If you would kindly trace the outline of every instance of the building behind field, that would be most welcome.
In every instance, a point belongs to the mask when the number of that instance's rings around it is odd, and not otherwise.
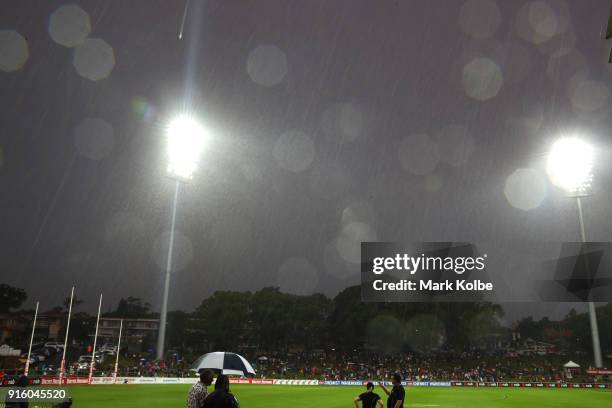
[[[33,312],[29,311],[18,311],[16,312],[9,312],[0,314],[0,344],[9,343],[7,344],[25,343],[31,334],[33,319]],[[61,310],[54,309],[49,311],[40,313],[37,319],[37,323],[35,337],[35,341],[42,340],[48,340],[57,341],[60,339],[67,321],[67,313]]]
[[[112,317],[100,317],[99,335],[100,339],[112,343],[116,343],[119,336],[119,331],[122,319],[123,320],[122,339],[122,344],[128,348],[128,351],[136,353],[142,352],[144,347],[148,340],[156,338],[159,326],[159,319],[151,318],[134,318],[124,319]]]

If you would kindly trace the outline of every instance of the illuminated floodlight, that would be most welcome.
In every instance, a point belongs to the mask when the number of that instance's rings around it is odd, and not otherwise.
[[[566,190],[570,195],[577,196],[582,196],[587,194],[591,186],[594,155],[594,151],[592,146],[583,140],[573,137],[563,137],[554,143],[548,156],[547,165],[547,172],[550,179],[553,184]]]
[[[167,170],[169,175],[178,179],[185,180],[191,179],[197,168],[200,155],[206,139],[207,133],[203,126],[192,117],[188,115],[180,115],[172,120],[169,124],[166,131],[168,155],[168,166]]]

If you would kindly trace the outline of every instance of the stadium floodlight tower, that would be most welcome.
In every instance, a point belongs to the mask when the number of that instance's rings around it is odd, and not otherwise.
[[[582,204],[582,198],[590,195],[593,173],[594,149],[590,144],[576,137],[562,137],[554,143],[548,157],[546,170],[552,183],[566,191],[568,196],[576,198],[581,238],[583,243],[587,241],[585,231]],[[596,310],[594,302],[589,300],[588,305],[595,367],[602,368],[602,359]]]
[[[178,195],[181,184],[191,180],[198,166],[198,161],[206,140],[207,133],[204,127],[192,116],[185,114],[181,114],[173,119],[169,124],[166,130],[168,161],[167,173],[175,182],[175,186],[168,251],[166,263],[165,278],[156,354],[158,360],[163,359],[164,354],[168,301],[173,252]]]

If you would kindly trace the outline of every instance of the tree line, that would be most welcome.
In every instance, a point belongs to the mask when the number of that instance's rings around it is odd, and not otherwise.
[[[199,352],[215,350],[237,350],[246,349],[287,351],[293,349],[336,349],[341,350],[366,349],[382,353],[402,351],[426,352],[442,349],[494,348],[512,338],[512,332],[519,333],[522,340],[527,338],[558,343],[570,351],[590,351],[590,334],[588,318],[585,313],[570,312],[564,319],[553,321],[546,318],[537,321],[529,316],[508,327],[502,325],[503,309],[500,305],[488,302],[452,303],[366,303],[361,301],[360,286],[354,286],[344,290],[332,299],[320,294],[301,296],[283,293],[278,288],[270,287],[251,292],[219,291],[204,299],[194,311],[169,311],[167,333],[168,347],[185,352]],[[121,298],[115,309],[103,316],[129,318],[155,318],[159,315],[152,311],[150,304],[137,297]],[[78,298],[73,304],[74,312],[70,336],[86,342],[95,326],[95,317],[78,310],[82,302]],[[2,284],[0,288],[0,313],[20,308],[27,298],[25,291]],[[602,346],[605,352],[612,342],[612,304],[598,308]],[[68,301],[56,310],[67,310]]]

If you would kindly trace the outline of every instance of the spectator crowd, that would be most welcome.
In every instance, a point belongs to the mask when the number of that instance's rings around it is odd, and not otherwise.
[[[598,382],[597,378],[589,375],[583,370],[568,370],[563,368],[564,359],[559,356],[527,356],[511,357],[507,355],[495,355],[482,353],[478,351],[465,351],[460,353],[439,351],[431,354],[415,354],[407,352],[384,354],[356,350],[351,352],[313,350],[307,351],[283,353],[279,352],[243,352],[244,356],[255,366],[258,377],[265,378],[294,379],[309,379],[326,381],[363,380],[385,378],[389,379],[393,373],[400,373],[406,381],[429,381],[520,382]],[[122,369],[120,375],[145,376],[191,376],[188,364],[165,364],[161,362],[144,360],[136,367]]]
[[[278,353],[252,354],[247,357],[256,363],[258,376],[269,378],[281,378],[335,380],[360,380],[382,378],[388,378],[394,373],[400,373],[406,381],[465,381],[488,382],[520,381],[527,382],[593,382],[597,380],[577,370],[570,371],[563,368],[563,360],[557,356],[553,357],[544,356],[512,357],[497,355],[482,354],[477,351],[468,351],[459,353],[449,352],[439,352],[428,354],[396,353],[388,355],[366,352],[322,352],[313,351],[283,354]]]

